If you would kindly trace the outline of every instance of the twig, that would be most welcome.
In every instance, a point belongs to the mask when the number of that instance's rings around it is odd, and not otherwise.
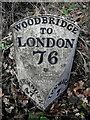
[[[77,51],[81,56],[83,60],[84,63],[85,73],[89,72],[88,71],[87,64],[85,58],[84,58],[82,53],[78,50]]]

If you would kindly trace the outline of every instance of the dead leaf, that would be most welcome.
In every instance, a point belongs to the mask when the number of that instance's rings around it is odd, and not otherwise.
[[[75,92],[80,89],[80,86],[78,86],[74,88],[74,90]]]
[[[85,83],[81,80],[80,82],[79,80],[79,86],[82,88],[84,84]]]
[[[77,97],[79,94],[79,92],[74,92]]]
[[[51,110],[53,110],[55,105],[56,104],[53,104],[50,109]]]
[[[90,96],[90,88],[88,88],[84,91],[84,95],[87,96],[85,97]]]
[[[0,98],[5,95],[2,93],[2,89],[0,87]]]

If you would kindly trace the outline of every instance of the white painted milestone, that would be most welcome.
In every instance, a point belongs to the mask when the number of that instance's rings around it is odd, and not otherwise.
[[[41,15],[37,16],[34,16],[23,19],[17,22],[11,26],[13,33],[14,44],[16,59],[18,78],[18,80],[21,88],[25,93],[27,95],[33,99],[36,103],[37,106],[43,110],[45,110],[54,100],[60,96],[67,87],[74,56],[76,46],[78,38],[79,32],[79,27],[72,22],[63,18],[57,16],[47,15]]]

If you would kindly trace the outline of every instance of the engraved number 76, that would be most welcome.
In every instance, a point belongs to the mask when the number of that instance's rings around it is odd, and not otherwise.
[[[49,53],[51,54],[48,55],[48,62],[51,64],[56,64],[58,61],[58,56],[57,58],[58,54],[56,51],[53,51]],[[46,51],[33,51],[33,55],[38,54],[40,54],[40,58],[39,59],[38,64],[41,64],[43,61],[44,57],[44,53],[46,53]]]

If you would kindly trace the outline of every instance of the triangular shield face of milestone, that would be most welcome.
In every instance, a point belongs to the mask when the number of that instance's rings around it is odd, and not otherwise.
[[[59,16],[45,15],[40,15],[38,16],[34,16],[25,18],[15,23],[11,26],[11,28],[13,32],[13,39],[15,51],[15,56],[17,68],[18,78],[19,84],[23,92],[28,96],[35,102],[37,106],[43,110],[45,110],[54,100],[60,96],[67,87],[74,56],[76,46],[79,33],[79,27],[72,22],[64,18],[58,17]]]

